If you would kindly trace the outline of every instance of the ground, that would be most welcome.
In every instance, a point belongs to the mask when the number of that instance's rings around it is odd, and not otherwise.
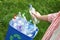
[[[31,19],[28,9],[29,11],[29,4],[32,4],[33,6],[36,10],[36,11],[40,12],[41,15],[45,15],[46,13],[46,15],[51,13],[58,12],[60,9],[59,10],[60,6],[60,0],[0,0],[0,40],[4,40],[6,36],[6,34],[8,30],[9,21],[13,18],[14,15],[18,14],[19,11],[23,13],[25,13],[25,15],[28,21],[29,20]],[[37,24],[37,26],[39,29],[39,31],[37,35],[34,39],[35,40],[41,40],[41,39],[43,36],[48,27],[49,27],[50,23],[45,21],[40,20],[40,22],[41,23]]]

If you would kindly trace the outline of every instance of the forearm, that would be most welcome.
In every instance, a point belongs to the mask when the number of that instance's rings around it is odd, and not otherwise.
[[[43,20],[48,21],[48,15],[43,15],[37,18],[40,20]]]
[[[42,20],[48,21],[48,15],[40,15],[40,13],[36,12],[34,15],[34,12],[32,16],[35,16],[37,19]]]

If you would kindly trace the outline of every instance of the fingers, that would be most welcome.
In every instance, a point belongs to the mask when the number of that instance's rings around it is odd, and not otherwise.
[[[39,19],[41,15],[40,14],[39,12],[36,12],[32,14],[34,15],[34,16]]]
[[[32,14],[32,17],[35,18],[35,15]]]
[[[35,13],[31,14],[34,15],[36,18],[38,16],[36,11]]]
[[[36,11],[37,15],[41,16],[41,15],[38,11],[37,13]]]
[[[35,11],[36,12],[29,11],[32,17],[35,18],[35,17],[38,18],[41,16],[39,12]]]

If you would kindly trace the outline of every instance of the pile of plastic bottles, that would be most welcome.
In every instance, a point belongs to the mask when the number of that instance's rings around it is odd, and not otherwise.
[[[27,21],[25,16],[24,15],[23,13],[22,17],[20,13],[16,16],[14,16],[14,18],[10,21],[10,25],[15,29],[24,34],[30,37],[31,37],[34,35],[32,34],[35,30],[36,32],[36,29],[38,29],[35,25],[31,23],[31,19],[30,21]],[[37,32],[38,32],[39,31],[37,31]]]

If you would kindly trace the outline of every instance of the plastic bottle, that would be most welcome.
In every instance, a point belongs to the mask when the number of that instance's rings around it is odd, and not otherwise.
[[[16,29],[17,29],[17,22],[16,17],[15,15],[13,19],[12,17],[12,19],[9,24],[11,25],[9,26],[11,26]]]
[[[31,20],[27,23],[26,23],[25,27],[26,31],[26,35],[30,37],[32,37],[34,35],[32,34],[36,29],[32,23],[30,22],[33,20]]]
[[[26,27],[27,26],[25,26],[27,22],[27,20],[25,16],[25,13],[21,15],[21,12],[18,13],[20,14],[16,15],[19,17],[18,21],[18,25],[17,30],[23,33],[23,34],[27,34],[26,30],[27,32]]]
[[[24,12],[22,15],[22,16],[25,20],[26,22],[27,20]]]
[[[32,5],[30,5],[30,10],[29,8],[30,15],[33,15],[33,13],[37,13],[36,12],[35,8],[32,7]],[[35,16],[34,17],[35,18],[32,17],[34,25],[35,24],[39,23],[39,22]]]

